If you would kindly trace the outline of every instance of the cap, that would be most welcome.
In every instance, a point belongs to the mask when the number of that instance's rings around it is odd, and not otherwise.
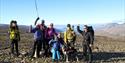
[[[69,24],[67,24],[67,27],[71,27],[71,25]]]

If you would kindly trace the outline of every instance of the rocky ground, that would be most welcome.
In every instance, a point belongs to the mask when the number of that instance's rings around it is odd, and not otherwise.
[[[98,49],[97,50],[93,49],[93,63],[125,63],[125,41],[123,40],[110,38],[105,36],[96,36],[95,38],[94,47]],[[33,34],[29,33],[21,33],[21,41],[19,43],[19,49],[20,53],[27,52],[29,53],[25,56],[20,55],[19,57],[15,57],[10,54],[10,49],[9,45],[10,43],[8,39],[8,37],[6,33],[0,33],[0,63],[21,63],[21,61],[23,61],[27,63],[51,63],[51,59],[50,57],[48,58],[43,58],[43,57],[35,59],[30,58],[30,53],[32,49],[33,41]],[[75,46],[78,51],[79,59],[79,61],[73,61],[69,63],[83,63],[82,52],[82,47],[81,45],[82,39],[81,35],[78,35],[77,38],[76,42],[76,46]],[[62,63],[66,63],[63,61],[59,62]],[[85,61],[84,63],[86,63]]]

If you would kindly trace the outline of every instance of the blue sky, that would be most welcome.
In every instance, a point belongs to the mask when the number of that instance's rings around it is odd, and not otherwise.
[[[70,23],[71,24],[98,24],[107,23],[119,20],[121,20],[125,19],[125,0],[36,0],[37,2],[38,10],[40,19],[39,22],[43,19],[46,21],[46,24],[54,23],[55,24],[62,24],[62,25]],[[25,25],[33,25],[34,21],[37,17],[37,15],[35,7],[35,0],[0,0],[0,24],[9,24],[11,20],[17,20],[18,22],[18,24]]]

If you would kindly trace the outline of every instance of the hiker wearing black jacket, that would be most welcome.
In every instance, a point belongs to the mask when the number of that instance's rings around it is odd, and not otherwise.
[[[88,62],[91,63],[92,61],[92,52],[91,47],[93,44],[94,39],[92,38],[94,37],[92,33],[91,34],[91,30],[90,32],[87,25],[85,25],[84,28],[83,32],[82,29],[81,31],[79,26],[77,26],[77,30],[83,37],[83,44],[82,42],[83,48],[83,55],[85,62],[87,60],[87,56],[88,56]],[[88,54],[89,55],[87,55],[87,54]]]

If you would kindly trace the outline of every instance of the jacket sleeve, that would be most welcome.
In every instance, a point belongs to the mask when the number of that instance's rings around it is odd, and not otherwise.
[[[56,36],[58,35],[58,34],[55,29],[54,27],[53,31]]]
[[[31,33],[35,33],[37,29],[38,28],[33,28],[32,30],[31,28]]]
[[[84,32],[82,31],[81,31],[79,26],[77,26],[77,31],[81,34]]]
[[[65,31],[64,34],[64,42],[67,43],[67,36],[65,35],[67,35]]]
[[[90,44],[93,44],[94,40],[94,38],[92,34],[93,33],[89,33],[90,39]]]

